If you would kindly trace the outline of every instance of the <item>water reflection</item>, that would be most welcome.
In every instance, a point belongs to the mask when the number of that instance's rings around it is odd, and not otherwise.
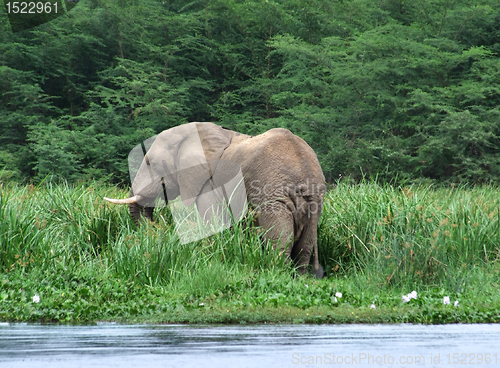
[[[438,326],[402,325],[293,325],[228,326],[138,325],[102,324],[93,326],[40,325],[18,324],[0,324],[0,367],[94,367],[257,367],[313,367],[324,366],[347,367],[449,367],[467,365],[490,367],[500,366],[500,325],[442,325]]]

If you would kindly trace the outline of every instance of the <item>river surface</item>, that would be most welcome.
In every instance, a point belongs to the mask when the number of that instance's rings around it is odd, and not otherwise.
[[[239,367],[412,367],[500,367],[500,325],[477,324],[473,325],[310,325],[204,326],[168,325],[138,325],[102,324],[87,326],[25,324],[14,324],[0,323],[0,367],[60,368],[71,367],[148,367],[220,367],[224,368]]]

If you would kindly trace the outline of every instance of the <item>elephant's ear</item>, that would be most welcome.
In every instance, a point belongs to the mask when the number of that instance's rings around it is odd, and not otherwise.
[[[181,198],[184,205],[188,206],[192,204],[200,193],[206,182],[211,179],[211,174],[215,168],[210,168],[210,161],[216,163],[221,157],[224,151],[231,144],[231,132],[211,123],[192,123],[196,129],[189,129],[189,133],[179,146],[177,156],[178,180]]]
[[[216,166],[220,159],[224,151],[231,143],[232,135],[231,131],[223,128],[212,123],[197,123],[197,129],[205,155],[211,169],[212,175],[216,170]]]

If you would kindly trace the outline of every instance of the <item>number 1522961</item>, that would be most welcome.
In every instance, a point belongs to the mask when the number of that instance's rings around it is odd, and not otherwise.
[[[48,2],[6,2],[7,13],[11,14],[36,14],[47,13],[45,14],[54,13],[58,13],[58,3],[56,2],[52,3]]]

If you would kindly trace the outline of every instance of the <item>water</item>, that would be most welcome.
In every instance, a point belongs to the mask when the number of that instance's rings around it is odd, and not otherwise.
[[[216,367],[323,367],[455,367],[459,366],[492,367],[500,366],[500,325],[282,325],[236,326],[135,325],[104,324],[85,326],[11,324],[0,324],[0,368],[17,367],[56,368],[75,367],[201,367],[205,368]]]

